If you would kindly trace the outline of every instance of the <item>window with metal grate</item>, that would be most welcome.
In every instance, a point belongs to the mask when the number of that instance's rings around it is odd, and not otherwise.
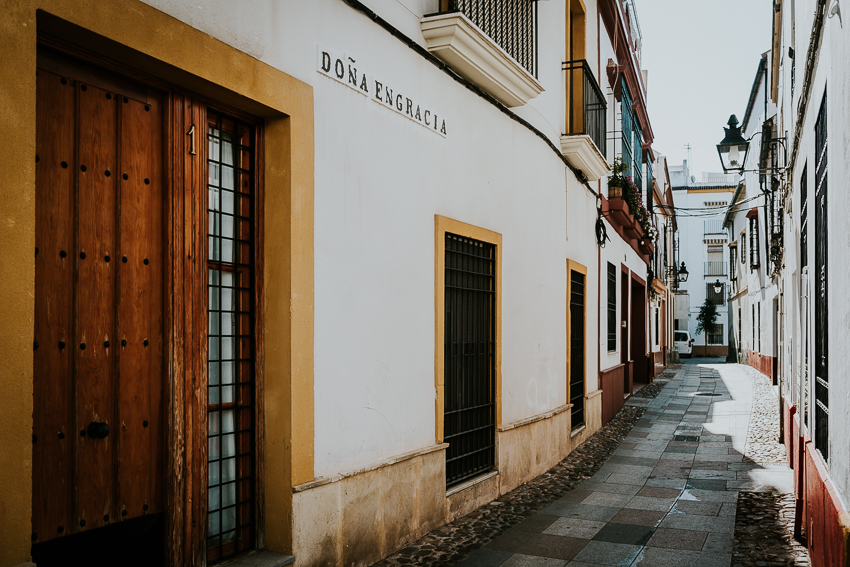
[[[236,120],[208,112],[208,291],[209,295],[208,474],[208,561],[215,561],[255,547],[255,455],[254,369],[255,359],[254,334],[254,159],[253,128]]]
[[[461,12],[474,24],[531,74],[537,77],[537,48],[536,39],[538,30],[537,0],[441,0],[441,12]]]
[[[615,351],[617,347],[616,339],[618,330],[616,310],[617,310],[616,299],[617,278],[616,273],[616,267],[611,263],[607,263],[607,347],[608,351]]]
[[[815,156],[816,160],[815,183],[815,279],[814,285],[815,327],[815,446],[827,461],[829,456],[829,406],[828,323],[829,312],[828,277],[827,169],[827,99],[824,93],[815,128]]]
[[[569,317],[570,332],[569,339],[570,356],[569,361],[569,400],[572,405],[571,412],[572,418],[571,427],[575,429],[585,423],[584,407],[585,385],[585,331],[584,327],[585,315],[585,275],[575,270],[570,270]]]
[[[496,245],[448,233],[445,237],[445,296],[444,441],[450,445],[446,453],[446,484],[450,487],[493,469],[495,464],[496,388],[495,378],[496,274]]]

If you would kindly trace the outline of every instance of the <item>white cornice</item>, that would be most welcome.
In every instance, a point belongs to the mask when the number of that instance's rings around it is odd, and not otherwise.
[[[589,181],[595,181],[606,175],[610,170],[608,163],[592,140],[589,135],[572,135],[568,136],[561,136],[560,141],[562,154],[572,165],[583,172],[587,177]]]
[[[419,21],[428,50],[458,73],[474,83],[508,107],[522,106],[544,90],[541,84],[526,70],[462,13],[455,12],[424,17]]]

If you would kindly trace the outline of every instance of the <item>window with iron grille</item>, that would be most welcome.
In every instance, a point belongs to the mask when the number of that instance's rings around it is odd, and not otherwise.
[[[742,230],[740,234],[741,251],[740,256],[740,260],[742,264],[746,264],[747,260],[747,244],[746,231]]]
[[[255,365],[254,324],[254,159],[253,128],[236,120],[209,112],[208,117],[208,289],[209,296],[208,409],[208,561],[216,561],[254,547],[256,538],[255,521],[255,451],[254,371]]]
[[[653,169],[651,160],[645,160],[646,174],[647,198],[647,208],[651,213],[654,208],[654,202],[652,190],[653,180]],[[638,140],[639,145],[641,140]]]
[[[827,175],[828,171],[827,156],[827,99],[824,93],[815,128],[815,157],[816,161],[815,180],[815,267],[814,273],[815,333],[815,445],[826,461],[829,456],[829,411],[828,318],[829,314],[828,271]]]
[[[444,427],[444,441],[449,444],[446,454],[446,484],[450,487],[491,470],[495,463],[495,417],[496,395],[495,386],[496,264],[496,245],[453,234],[446,233],[445,240]]]
[[[711,303],[715,305],[725,305],[725,283],[721,283],[721,289],[718,293],[714,290],[715,284],[713,283],[707,283],[706,286],[706,296]]]
[[[440,0],[441,12],[461,12],[474,24],[531,74],[537,77],[537,48],[536,41],[538,25],[537,18],[537,0]]]
[[[754,216],[749,219],[749,230],[750,252],[750,268],[755,269],[759,267],[760,263],[759,259],[760,253],[759,230],[758,216]]]
[[[585,423],[584,408],[585,384],[585,335],[584,331],[585,307],[585,275],[575,270],[570,270],[569,316],[570,331],[569,400],[572,405],[571,412],[571,427],[575,429]]]
[[[633,138],[632,99],[624,77],[622,80],[621,117],[621,128],[622,158],[623,163],[627,168],[623,173],[624,176],[633,176]]]
[[[659,346],[660,342],[659,338],[660,332],[660,322],[659,309],[657,306],[655,309],[655,333],[654,344]]]
[[[737,246],[733,246],[729,248],[730,254],[730,280],[737,283]]]
[[[723,345],[723,324],[719,323],[715,323],[713,331],[707,334],[707,344],[712,345]]]
[[[752,338],[751,349],[756,351],[756,323],[755,306],[753,303],[752,308],[752,319],[751,317],[752,325]]]
[[[617,279],[615,266],[611,263],[607,263],[607,347],[608,351],[615,351],[617,347],[617,343],[616,339],[618,331],[616,309],[617,309],[616,302]]]
[[[643,188],[643,166],[644,168],[643,152],[641,147],[642,135],[639,124],[634,114],[632,117],[633,125],[632,129],[634,134],[632,149],[633,153],[631,162],[633,179],[640,195],[644,195]]]
[[[808,266],[807,222],[808,213],[807,167],[807,162],[802,171],[800,182],[800,201],[801,205],[800,220],[800,255],[801,269]]]
[[[622,161],[628,167],[624,172],[624,176],[631,176],[640,194],[643,195],[643,169],[644,163],[642,145],[642,132],[633,108],[633,100],[627,85],[625,78],[622,79],[621,120],[622,150]]]

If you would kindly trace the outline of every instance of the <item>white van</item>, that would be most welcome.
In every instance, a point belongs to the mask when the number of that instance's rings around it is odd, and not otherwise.
[[[692,357],[692,350],[693,340],[690,336],[688,331],[675,330],[674,333],[674,347],[680,356]]]

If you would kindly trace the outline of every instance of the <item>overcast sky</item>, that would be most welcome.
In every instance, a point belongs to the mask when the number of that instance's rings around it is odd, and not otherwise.
[[[772,0],[634,0],[643,37],[642,67],[649,72],[647,98],[649,115],[654,135],[653,147],[656,152],[668,156],[668,165],[679,165],[689,156],[684,144],[691,144],[690,172],[700,181],[702,171],[722,172],[716,146],[724,136],[723,129],[732,113],[742,120],[761,54],[770,49],[771,33]]]

